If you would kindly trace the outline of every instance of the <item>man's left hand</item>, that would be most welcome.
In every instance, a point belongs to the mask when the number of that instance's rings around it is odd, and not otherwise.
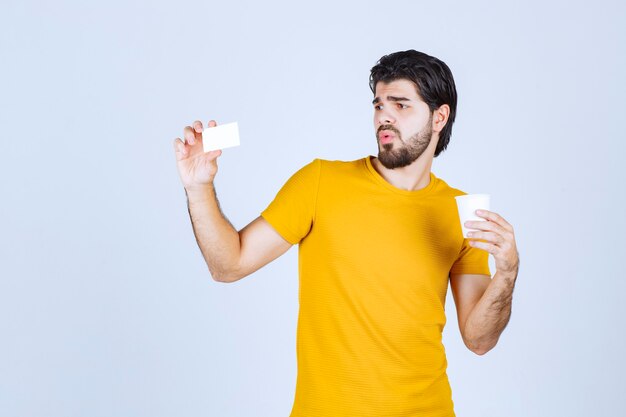
[[[514,279],[516,277],[519,265],[519,257],[516,245],[513,227],[503,218],[499,215],[493,212],[484,210],[477,210],[476,215],[487,220],[485,221],[469,221],[465,222],[465,227],[479,230],[469,232],[466,237],[470,240],[469,245],[485,250],[494,256],[497,270],[502,273],[511,274]]]

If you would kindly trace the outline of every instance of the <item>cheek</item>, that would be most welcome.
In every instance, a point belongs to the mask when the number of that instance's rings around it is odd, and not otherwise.
[[[428,117],[423,117],[423,115],[416,115],[412,116],[414,117],[410,125],[410,128],[415,131],[418,132],[428,128],[430,124],[430,121]]]

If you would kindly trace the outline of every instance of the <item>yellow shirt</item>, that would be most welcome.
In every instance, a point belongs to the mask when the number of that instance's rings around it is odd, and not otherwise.
[[[447,319],[444,310],[449,273],[489,274],[488,252],[469,246],[463,237],[454,196],[466,194],[449,186],[431,172],[429,185],[418,191],[400,190],[387,182],[375,171],[368,157],[352,162],[315,160],[302,168],[289,179],[262,215],[288,242],[299,245],[299,310],[297,334],[298,373],[292,417],[454,416],[451,391],[446,372],[447,363],[441,334]]]

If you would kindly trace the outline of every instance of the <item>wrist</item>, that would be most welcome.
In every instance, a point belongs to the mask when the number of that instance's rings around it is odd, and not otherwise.
[[[517,276],[517,270],[511,271],[497,270],[495,276],[494,274],[494,279],[496,276],[500,279],[504,280],[508,282],[515,283]]]
[[[185,191],[188,201],[194,201],[205,200],[210,197],[211,194],[214,193],[214,186],[212,182],[211,183],[201,184],[188,185],[184,187]]]

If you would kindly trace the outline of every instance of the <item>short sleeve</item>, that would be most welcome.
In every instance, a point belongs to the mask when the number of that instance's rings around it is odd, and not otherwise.
[[[286,240],[292,244],[297,244],[308,234],[312,227],[315,216],[317,197],[321,167],[321,160],[315,159],[291,176],[279,191],[274,199],[260,215]]]
[[[489,253],[482,249],[470,246],[468,239],[463,239],[463,246],[457,259],[454,263],[450,271],[450,274],[478,274],[491,275],[488,260]]]

